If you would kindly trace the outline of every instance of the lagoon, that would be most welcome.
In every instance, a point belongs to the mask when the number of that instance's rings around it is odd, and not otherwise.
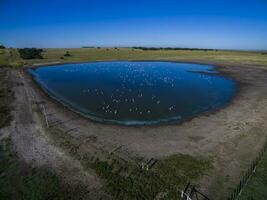
[[[107,122],[128,125],[144,125],[168,123],[177,123],[191,118],[205,112],[217,109],[227,104],[234,96],[236,89],[236,85],[235,81],[221,75],[213,66],[185,63],[144,61],[140,62],[124,61],[113,61],[109,62],[102,62],[71,64],[66,64],[54,66],[47,66],[29,70],[29,72],[40,86],[52,97],[77,112],[90,119],[101,122]]]

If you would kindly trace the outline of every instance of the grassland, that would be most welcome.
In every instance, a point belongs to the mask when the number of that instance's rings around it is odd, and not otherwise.
[[[18,49],[0,49],[0,67],[12,67],[14,68],[23,66],[23,65],[27,63],[21,59],[19,54],[17,50]]]
[[[84,62],[89,61],[112,60],[161,60],[184,61],[206,62],[229,63],[244,65],[252,65],[258,67],[267,68],[267,57],[266,53],[261,52],[245,51],[210,51],[196,50],[192,51],[186,50],[144,50],[128,48],[83,48],[63,49],[52,48],[48,49],[44,49],[44,52],[42,53],[43,59],[24,60],[20,58],[17,49],[4,49],[0,50],[0,65],[8,64],[12,66],[29,65],[45,63],[53,63]],[[68,51],[71,56],[64,56]]]
[[[263,200],[267,199],[267,192],[266,194],[267,188],[267,153],[266,151],[262,159],[258,165],[256,169],[256,171],[251,178],[248,183],[243,190],[241,194],[238,199],[239,200]]]

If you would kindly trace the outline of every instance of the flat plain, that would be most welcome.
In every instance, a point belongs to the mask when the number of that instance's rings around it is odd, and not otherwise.
[[[0,60],[1,70],[5,72],[5,87],[12,91],[14,97],[11,110],[12,118],[0,132],[1,142],[10,144],[18,159],[23,161],[24,168],[32,167],[51,171],[61,182],[56,184],[83,186],[83,191],[78,191],[82,199],[179,199],[179,193],[189,181],[193,182],[197,188],[212,199],[226,199],[237,185],[242,176],[265,143],[267,135],[267,56],[265,52],[180,50],[143,50],[128,48],[78,48],[76,49],[44,49],[43,59],[37,59],[25,60],[21,59],[16,49],[10,49],[0,50]],[[210,64],[216,67],[219,72],[237,81],[238,85],[238,91],[234,99],[225,107],[210,113],[205,113],[183,123],[171,125],[130,127],[97,123],[84,118],[69,110],[46,95],[35,83],[25,71],[25,67],[35,67],[43,65],[66,63],[102,61],[104,60],[156,60]],[[7,106],[11,100],[7,101],[10,96],[5,93],[2,105]],[[58,194],[66,195],[64,191],[52,191]],[[68,51],[71,56],[64,56]],[[50,181],[56,180],[53,175]]]

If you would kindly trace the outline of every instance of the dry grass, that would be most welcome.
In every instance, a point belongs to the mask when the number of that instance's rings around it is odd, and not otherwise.
[[[0,128],[4,127],[9,125],[12,118],[11,115],[11,105],[13,93],[12,92],[10,89],[8,82],[7,70],[5,69],[1,69],[0,67]]]
[[[83,195],[87,192],[82,185],[68,185],[61,180],[61,178],[56,175],[48,169],[44,168],[34,168],[23,163],[21,161],[12,150],[11,138],[6,138],[8,139],[0,140],[0,199],[8,199],[13,200],[17,199],[34,200],[41,200],[52,199],[63,200],[67,199],[71,200],[78,199],[82,199]]]
[[[14,66],[22,65],[23,64],[30,65],[44,63],[50,63],[57,62],[61,63],[76,62],[97,61],[106,60],[162,60],[185,61],[192,61],[225,63],[229,63],[247,65],[259,67],[263,68],[267,68],[267,55],[261,52],[245,51],[207,51],[197,50],[193,51],[187,50],[148,50],[146,51],[137,49],[127,48],[121,48],[117,49],[113,48],[75,48],[69,49],[51,48],[49,49],[44,49],[44,52],[42,54],[44,58],[42,59],[23,60],[20,58],[16,49],[8,49],[0,50],[0,65],[8,64]],[[67,57],[63,55],[65,55],[67,51],[72,55]]]

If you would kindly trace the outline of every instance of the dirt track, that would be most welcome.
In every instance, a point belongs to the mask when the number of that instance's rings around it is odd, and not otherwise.
[[[85,199],[95,199],[94,196],[102,196],[97,192],[101,185],[100,181],[93,172],[89,172],[84,170],[79,162],[73,159],[62,150],[55,146],[47,134],[38,115],[33,110],[35,109],[33,105],[35,97],[31,89],[27,87],[25,87],[27,84],[22,74],[16,71],[12,71],[10,74],[13,82],[13,89],[15,93],[15,98],[16,100],[14,104],[15,109],[13,113],[14,119],[11,126],[7,128],[6,132],[10,132],[13,144],[14,144],[14,149],[22,160],[28,164],[38,167],[48,167],[63,178],[68,183],[87,186],[88,193]]]
[[[12,125],[11,134],[16,150],[25,161],[34,165],[49,166],[72,182],[81,182],[88,185],[88,189],[94,191],[101,187],[101,183],[94,173],[83,170],[79,162],[54,145],[52,139],[47,135],[39,118],[32,110],[32,100],[42,103],[45,107],[49,124],[62,129],[82,143],[87,142],[100,149],[110,152],[116,150],[117,155],[126,159],[139,158],[155,158],[160,159],[174,154],[181,153],[197,156],[211,156],[214,161],[214,166],[209,175],[203,177],[201,189],[212,199],[224,199],[228,187],[235,185],[248,165],[254,158],[264,143],[267,135],[267,72],[259,69],[226,65],[217,67],[219,70],[238,81],[240,85],[238,94],[228,106],[216,112],[198,116],[191,120],[177,125],[169,125],[149,127],[128,127],[113,125],[105,125],[85,119],[60,105],[45,95],[32,81],[29,77],[14,71],[10,74],[14,84],[15,98],[15,119]],[[25,85],[17,86],[18,82]]]

